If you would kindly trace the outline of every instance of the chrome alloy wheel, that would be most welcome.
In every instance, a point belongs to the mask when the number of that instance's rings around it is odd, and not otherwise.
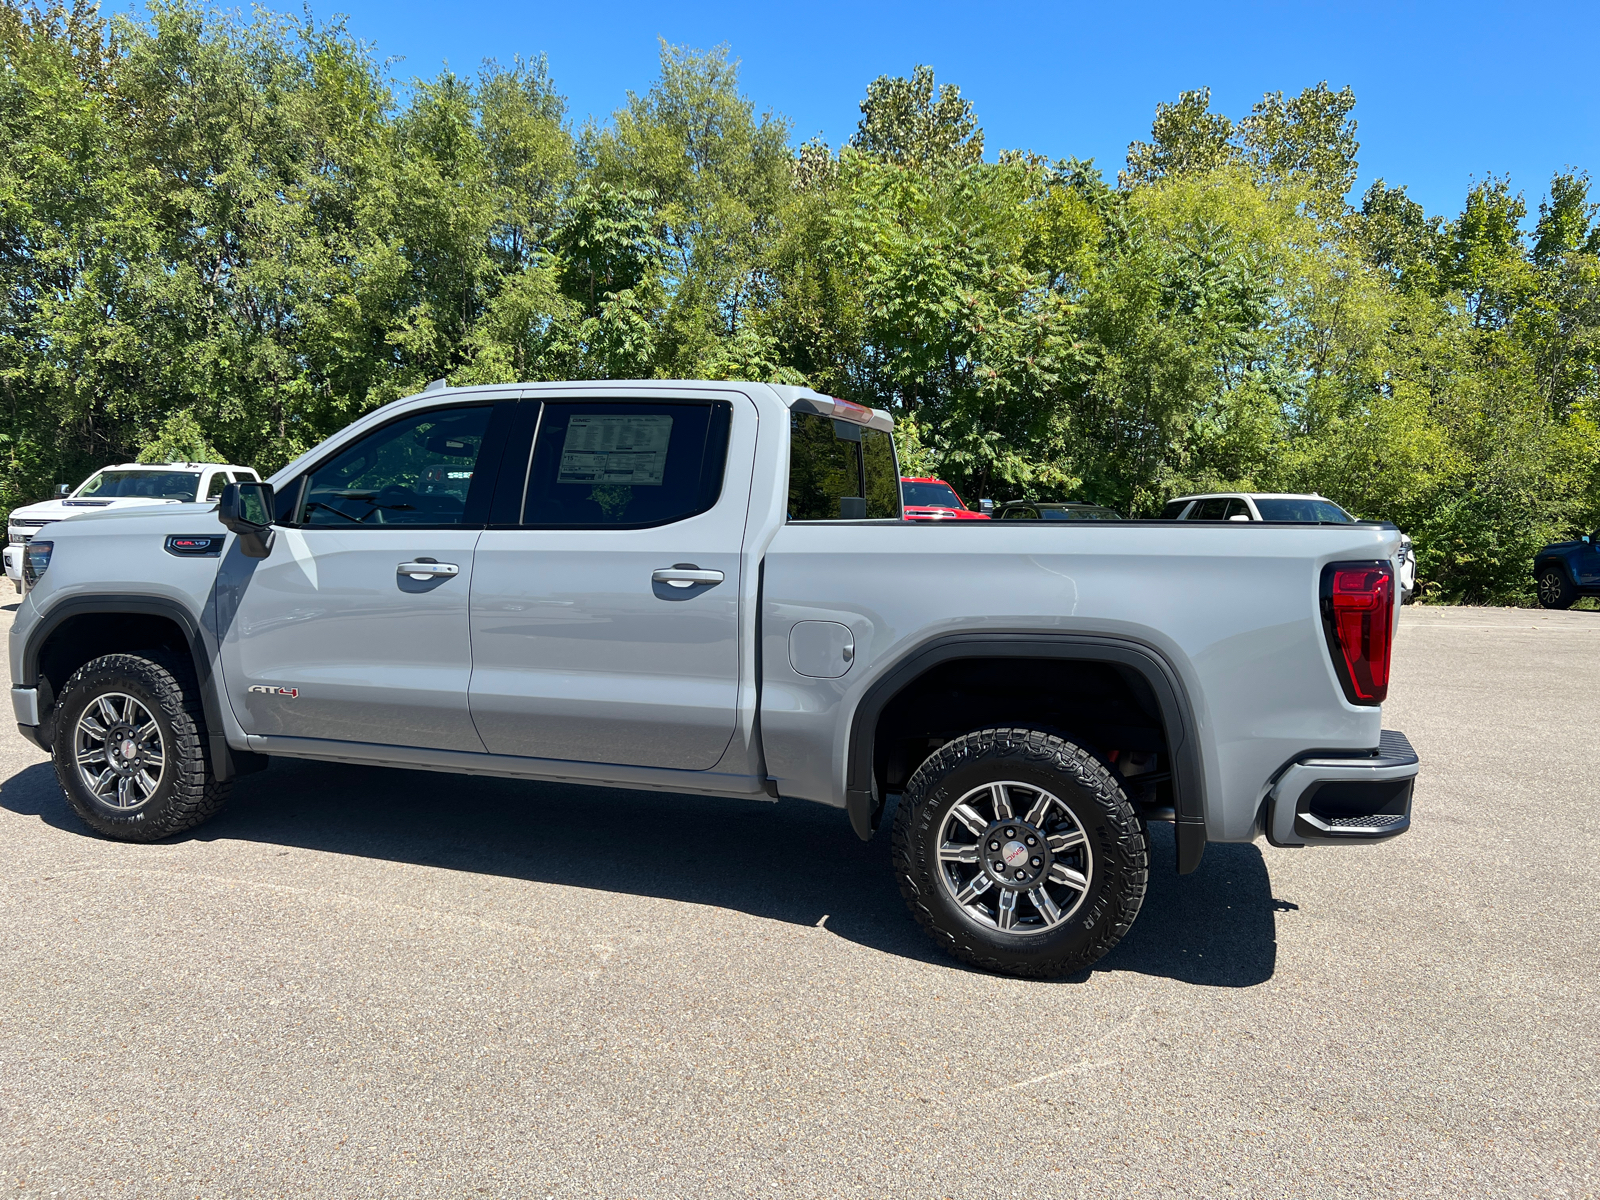
[[[111,807],[127,811],[141,807],[155,794],[162,780],[165,764],[165,747],[158,724],[147,708],[138,700],[126,693],[110,692],[93,699],[77,721],[74,744],[75,759],[81,779],[93,796]]]
[[[1093,870],[1092,854],[1084,828],[1062,800],[1034,784],[1009,781],[989,783],[968,792],[948,811],[940,829],[939,875],[952,900],[982,926],[1020,935],[1042,934],[1060,926],[1078,910],[1087,895]]]

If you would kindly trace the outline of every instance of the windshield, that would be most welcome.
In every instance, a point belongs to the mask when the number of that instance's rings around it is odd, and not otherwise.
[[[102,499],[135,497],[187,501],[195,501],[201,475],[197,472],[181,471],[128,471],[104,471],[96,475],[77,493],[77,497]]]
[[[1118,520],[1122,519],[1119,513],[1106,508],[1096,507],[1066,508],[1049,508],[1041,507],[1040,512],[1041,517],[1046,520]]]
[[[958,496],[949,485],[941,483],[917,482],[903,482],[901,486],[903,502],[906,506],[919,507],[935,507],[961,509],[965,507]]]
[[[1354,519],[1338,506],[1327,500],[1312,499],[1256,498],[1256,504],[1264,522],[1351,523]]]

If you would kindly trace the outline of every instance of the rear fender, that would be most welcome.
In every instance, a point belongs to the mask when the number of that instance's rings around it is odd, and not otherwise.
[[[852,717],[846,775],[846,808],[856,833],[865,840],[871,838],[882,803],[874,778],[875,740],[879,719],[889,702],[931,668],[956,659],[997,658],[1076,660],[1115,664],[1132,669],[1144,679],[1157,699],[1171,758],[1179,873],[1184,875],[1198,868],[1206,842],[1204,779],[1192,706],[1176,671],[1157,650],[1128,639],[1087,635],[1056,635],[979,633],[943,636],[908,652],[867,688]]]

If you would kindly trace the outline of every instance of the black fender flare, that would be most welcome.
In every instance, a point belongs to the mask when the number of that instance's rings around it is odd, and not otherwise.
[[[170,620],[183,632],[195,671],[205,718],[213,773],[219,781],[264,768],[266,757],[229,747],[224,732],[222,698],[213,668],[213,659],[200,624],[184,605],[168,597],[134,594],[74,594],[51,605],[28,632],[22,654],[23,686],[37,686],[39,679],[39,657],[45,643],[62,624],[73,617],[92,614],[124,614],[163,617]]]
[[[1087,634],[1059,634],[978,632],[944,635],[910,649],[880,673],[862,695],[852,716],[847,752],[846,808],[855,832],[864,840],[872,838],[879,804],[874,776],[874,755],[877,724],[884,709],[907,685],[930,669],[948,661],[979,658],[1046,658],[1107,663],[1129,668],[1144,679],[1157,700],[1171,756],[1179,874],[1187,874],[1198,868],[1206,842],[1204,779],[1197,728],[1190,699],[1178,673],[1159,650],[1128,638]]]
[[[1564,556],[1557,554],[1536,556],[1533,566],[1532,575],[1536,579],[1541,572],[1549,567],[1556,567],[1561,570],[1570,584],[1576,585],[1576,579],[1570,565]]]

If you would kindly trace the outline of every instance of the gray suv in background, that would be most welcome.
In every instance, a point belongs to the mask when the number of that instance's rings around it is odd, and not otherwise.
[[[235,777],[285,757],[835,806],[862,839],[872,837],[893,796],[892,871],[912,914],[948,953],[990,970],[1039,977],[1085,968],[1126,934],[1146,894],[1152,821],[1174,823],[1177,870],[1194,871],[1210,841],[1355,847],[1406,831],[1418,761],[1402,734],[1382,729],[1402,539],[1391,526],[1098,520],[904,521],[889,415],[797,387],[701,380],[519,384],[427,391],[376,410],[260,483],[232,483],[216,502],[89,512],[29,543],[26,591],[10,634],[14,712],[23,735],[51,753],[66,800],[87,826],[108,838],[149,842],[191,829],[221,809]],[[596,878],[604,880],[607,815],[597,807]]]

